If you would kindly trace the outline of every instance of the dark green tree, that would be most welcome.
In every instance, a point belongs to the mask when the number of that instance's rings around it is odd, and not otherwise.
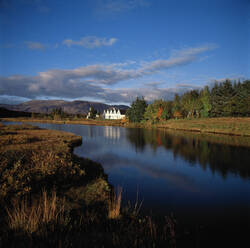
[[[226,81],[220,84],[215,84],[211,92],[211,102],[212,104],[211,115],[215,117],[226,116],[231,116],[234,114],[235,110],[235,101],[234,101],[237,92],[233,86],[231,81],[227,79]]]
[[[217,117],[222,115],[223,111],[223,105],[222,98],[223,94],[222,87],[217,83],[216,82],[211,91],[211,105],[212,103],[211,116],[213,117]]]
[[[89,110],[89,119],[95,119],[96,118],[97,110],[93,109],[95,108],[91,106]]]
[[[238,82],[239,83],[235,84],[235,91],[236,93],[232,100],[233,110],[233,115],[236,116],[250,116],[250,80],[246,80],[242,83]]]
[[[223,93],[224,103],[223,112],[223,116],[233,116],[234,111],[235,107],[234,99],[236,95],[236,92],[234,87],[233,86],[231,81],[230,80],[226,80],[223,84]]]
[[[144,119],[144,115],[147,105],[146,101],[145,101],[144,97],[139,98],[138,96],[135,101],[131,104],[131,108],[127,110],[126,114],[130,122],[140,122]]]
[[[150,104],[146,107],[144,115],[144,119],[148,121],[148,120],[152,122],[154,122],[156,120],[157,116],[157,112],[153,103],[151,104]]]

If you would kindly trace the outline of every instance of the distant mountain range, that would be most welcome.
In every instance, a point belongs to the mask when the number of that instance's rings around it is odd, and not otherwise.
[[[4,104],[0,104],[0,107],[10,110],[34,113],[50,113],[53,109],[58,108],[62,108],[63,111],[70,114],[87,114],[91,106],[98,111],[98,112],[103,113],[103,111],[111,107],[114,107],[125,110],[129,108],[128,106],[124,105],[110,105],[102,103],[97,102],[83,101],[75,101],[69,102],[71,101],[57,100],[34,100],[26,102],[15,105]]]

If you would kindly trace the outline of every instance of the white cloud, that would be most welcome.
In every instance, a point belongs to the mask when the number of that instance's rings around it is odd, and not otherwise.
[[[78,41],[75,41],[71,39],[67,39],[63,41],[63,44],[69,47],[73,46],[71,45],[76,45],[91,49],[93,48],[105,46],[110,46],[114,45],[117,41],[119,39],[113,38],[109,38],[111,39],[105,38],[101,38],[94,36],[87,36],[82,38]]]
[[[179,50],[174,50],[170,58],[166,60],[156,60],[151,63],[146,63],[144,66],[144,70],[147,71],[155,71],[159,70],[166,69],[177,66],[188,64],[194,61],[198,60],[197,56],[202,53],[204,52],[213,50],[217,48],[217,46],[213,44],[209,44],[199,47],[187,48]]]
[[[219,47],[215,44],[207,44],[202,46],[196,47],[192,47],[186,48],[188,47],[181,49],[176,49],[172,51],[172,57],[183,56],[193,56],[201,53],[206,51],[213,50]]]
[[[43,50],[45,49],[45,45],[41,44],[43,43],[37,42],[28,41],[24,43],[26,44],[24,45],[26,45],[28,49],[33,50]]]
[[[24,76],[18,75],[6,77],[0,77],[0,95],[20,96],[33,99],[41,97],[56,97],[76,99],[77,98],[92,97],[107,102],[131,102],[137,96],[144,96],[147,100],[151,101],[157,98],[171,98],[177,92],[183,92],[188,89],[196,87],[191,85],[180,85],[174,88],[163,88],[158,82],[148,83],[139,88],[134,87],[129,89],[123,88],[112,89],[113,86],[123,81],[142,78],[148,75],[156,74],[160,71],[198,61],[201,53],[212,50],[212,46],[207,45],[195,48],[189,48],[186,50],[176,51],[170,58],[163,60],[157,60],[145,63],[135,63],[134,61],[122,63],[118,63],[107,65],[101,65],[99,64],[86,66],[68,70],[50,70],[43,72],[39,72],[37,76]],[[133,65],[134,69],[125,69],[129,65]]]

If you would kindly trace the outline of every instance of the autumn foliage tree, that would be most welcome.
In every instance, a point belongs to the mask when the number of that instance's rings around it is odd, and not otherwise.
[[[169,101],[159,100],[155,100],[151,105],[150,103],[146,109],[144,116],[145,120],[151,120],[152,122],[156,122],[160,120],[165,120],[171,118],[172,112],[172,103]]]
[[[161,120],[162,118],[163,107],[161,106],[160,105],[158,109],[157,116],[158,120]]]

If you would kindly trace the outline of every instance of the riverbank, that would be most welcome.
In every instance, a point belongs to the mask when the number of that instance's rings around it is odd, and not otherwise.
[[[75,156],[72,152],[74,147],[81,144],[81,137],[65,132],[41,129],[27,124],[6,126],[0,123],[0,205],[0,247],[107,247],[176,247],[175,225],[173,220],[167,216],[156,221],[151,216],[138,216],[139,204],[132,207],[121,208],[121,191],[115,194],[108,182],[101,165],[89,160]]]
[[[16,118],[0,118],[0,120],[4,121],[21,122],[35,122],[44,123],[63,124],[68,124],[87,125],[107,126],[125,126],[126,124],[124,121],[120,120],[113,120],[93,119],[78,119],[74,120],[64,119],[59,120],[45,119],[43,117],[43,119],[27,117],[18,117]]]
[[[80,145],[82,141],[81,137],[70,133],[52,130],[47,130],[25,124],[21,125],[12,125],[6,126],[0,123],[0,159],[1,165],[0,170],[2,177],[0,178],[1,188],[0,192],[1,200],[8,200],[14,195],[22,196],[28,193],[36,193],[43,188],[50,191],[54,187],[67,187],[67,183],[71,182],[72,186],[83,183],[85,184],[97,178],[103,178],[105,181],[106,176],[101,165],[93,162],[87,159],[79,158],[72,153],[74,147]]]
[[[1,196],[0,219],[0,247],[87,247],[196,247],[210,247],[215,244],[222,246],[232,241],[224,240],[232,234],[234,244],[239,244],[243,233],[236,233],[240,226],[228,224],[228,228],[213,225],[204,227],[191,225],[187,227],[180,218],[176,224],[173,218],[162,216],[154,216],[158,213],[150,213],[149,217],[138,213],[138,204],[132,207],[121,207],[121,195],[114,195],[100,164],[71,155],[73,147],[81,142],[81,138],[72,134],[57,131],[53,131],[36,128],[29,125],[14,125],[5,126],[0,124],[0,155],[1,163],[0,174]],[[177,149],[181,154],[189,156],[187,153],[189,146],[207,145],[196,141],[184,142],[181,136],[175,143]],[[170,140],[168,136],[163,136],[162,140],[158,140],[159,129],[148,130],[144,129],[129,129],[135,132],[152,131],[152,137],[163,145]],[[245,230],[241,222],[240,231]],[[200,158],[204,160],[203,153]],[[165,132],[172,132],[166,129]],[[178,144],[182,144],[180,149]]]
[[[127,127],[134,128],[132,127],[141,128],[153,128],[170,129],[195,132],[211,134],[219,134],[241,136],[250,136],[250,117],[222,117],[220,118],[207,118],[185,119],[171,119],[166,121],[162,121],[155,123],[148,122],[138,123],[129,123],[123,120],[103,120],[99,119],[93,120],[88,119],[72,120],[51,120],[45,119],[23,118],[0,118],[4,121],[29,122],[53,123],[58,124],[72,124],[89,125],[112,126],[118,126]]]
[[[221,134],[241,136],[250,136],[250,118],[245,117],[245,118],[240,117],[236,118],[237,117],[222,117],[220,118],[204,118],[188,119],[168,120],[168,121],[157,124],[157,127],[162,128],[166,128],[178,130],[189,131],[204,133]]]

